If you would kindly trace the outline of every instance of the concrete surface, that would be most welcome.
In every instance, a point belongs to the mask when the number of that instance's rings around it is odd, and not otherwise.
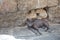
[[[11,35],[14,36],[15,39],[18,40],[60,40],[60,24],[54,25],[56,24],[50,26],[50,31],[52,32],[48,33],[50,32],[45,32],[44,30],[40,29],[40,32],[43,34],[41,35],[36,36],[38,35],[36,35],[31,31],[26,28],[28,27],[20,27],[8,28],[0,28],[0,35]],[[12,40],[11,38],[10,40]],[[1,36],[0,37],[1,39]],[[3,37],[4,37],[5,36],[3,36]]]

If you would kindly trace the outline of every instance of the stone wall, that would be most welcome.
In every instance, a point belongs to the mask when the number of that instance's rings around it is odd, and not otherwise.
[[[0,0],[0,27],[17,27],[21,25],[21,23],[23,23],[24,22],[26,18],[31,18],[31,17],[35,18],[33,17],[42,18],[46,18],[49,14],[49,20],[51,20],[53,22],[57,23],[58,22],[59,24],[60,20],[60,10],[59,12],[60,8],[60,0]],[[37,12],[40,13],[38,17],[36,15]],[[47,13],[46,10],[42,9],[45,8],[48,7],[47,9]],[[29,13],[28,15],[29,11],[31,11],[30,15]],[[34,11],[35,10],[37,11]],[[41,12],[41,10],[42,10],[42,11]],[[43,16],[43,14],[44,14],[44,15]],[[48,14],[48,15],[47,16],[47,14]]]

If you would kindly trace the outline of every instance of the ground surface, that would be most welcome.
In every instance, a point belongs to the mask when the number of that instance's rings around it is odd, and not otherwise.
[[[15,27],[11,28],[13,27],[7,28],[0,28],[0,34],[3,35],[10,35],[14,36],[16,40],[18,39],[21,40],[19,39],[32,40],[60,40],[60,25],[58,24],[55,24],[53,25],[50,26],[51,29],[49,30],[53,32],[50,32],[52,33],[46,32],[40,29],[40,31],[42,34],[43,35],[38,35],[38,36],[33,33],[33,32],[29,30],[25,27]],[[1,35],[0,37],[1,39]],[[12,40],[11,38],[10,40]]]

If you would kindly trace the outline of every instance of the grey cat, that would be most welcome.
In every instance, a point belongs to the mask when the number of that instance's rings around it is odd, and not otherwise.
[[[36,19],[27,19],[25,23],[27,25],[28,29],[32,30],[35,34],[36,34],[32,29],[36,30],[41,36],[41,33],[39,32],[39,28],[44,28],[42,29],[48,28],[44,31],[47,31],[49,28],[49,23],[46,21],[42,19],[38,19],[34,18]]]

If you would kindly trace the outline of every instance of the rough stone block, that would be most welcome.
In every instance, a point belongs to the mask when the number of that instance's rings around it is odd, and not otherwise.
[[[14,13],[0,13],[0,27],[4,28],[2,27],[6,28],[9,27],[7,28],[14,27],[18,27],[23,21],[24,23],[25,18],[25,14],[18,12]]]
[[[39,8],[43,8],[47,6],[47,0],[19,0],[18,5],[19,10],[22,11],[27,12],[29,10]]]
[[[60,5],[60,0],[58,0],[58,4]]]
[[[49,19],[54,22],[58,22],[59,24],[60,20],[60,6],[55,6],[57,7],[53,7],[49,8],[48,12],[49,16]]]
[[[16,0],[0,0],[0,12],[13,12],[17,11],[17,4]]]
[[[53,6],[59,5],[58,4],[58,0],[47,0],[47,3],[48,7]]]

